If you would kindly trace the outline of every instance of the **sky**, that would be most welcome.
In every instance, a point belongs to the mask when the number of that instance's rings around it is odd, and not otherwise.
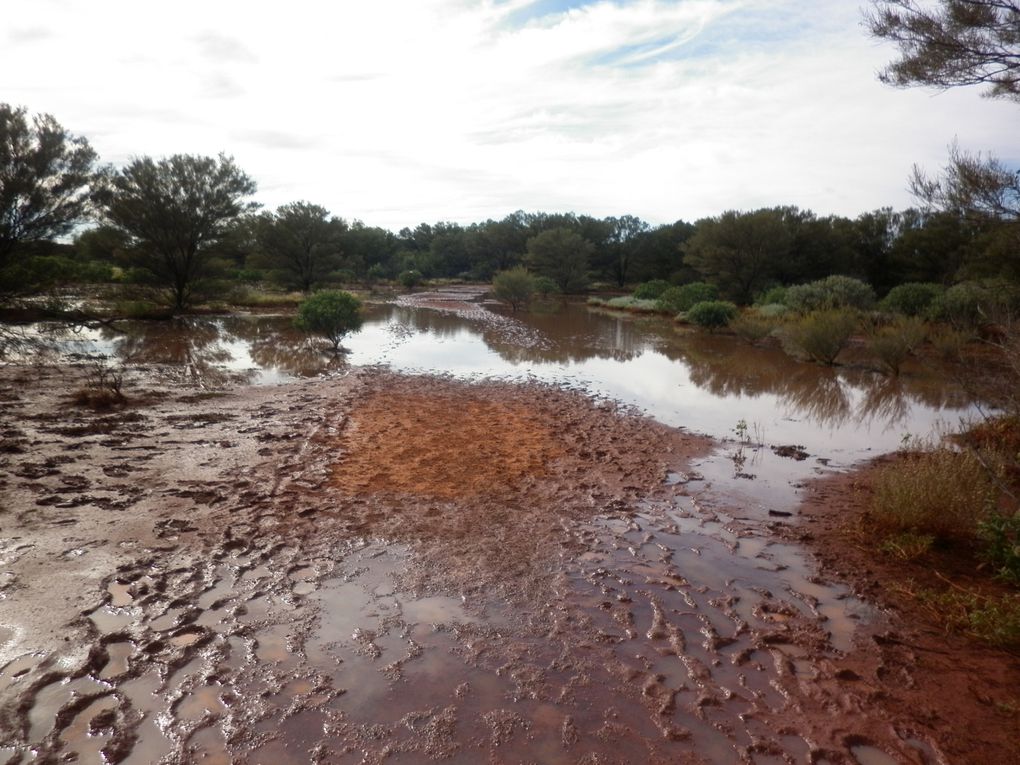
[[[856,0],[297,0],[270,3],[259,0],[34,0],[14,2],[0,21],[0,101],[51,114],[73,133],[86,136],[104,161],[120,167],[134,157],[227,153],[258,183],[257,201],[270,208],[301,199],[322,205],[339,217],[395,230],[423,222],[496,220],[518,209],[603,216],[631,214],[655,224],[714,216],[726,210],[790,204],[824,214],[855,215],[884,206],[910,207],[907,178],[914,163],[938,172],[954,139],[970,151],[991,152],[1010,165],[1020,165],[1016,104],[982,98],[976,89],[896,90],[878,82],[876,72],[896,55],[894,46],[868,37]]]

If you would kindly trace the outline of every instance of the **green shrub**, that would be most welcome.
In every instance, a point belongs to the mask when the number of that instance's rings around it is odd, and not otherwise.
[[[414,269],[402,271],[397,277],[400,284],[407,289],[411,289],[421,284],[423,277],[421,272]]]
[[[700,327],[708,329],[713,331],[727,326],[737,315],[739,311],[736,305],[727,301],[701,301],[692,306],[687,312],[685,317],[687,321]]]
[[[921,316],[927,314],[932,303],[946,291],[941,284],[924,282],[914,282],[898,285],[892,289],[881,302],[880,307],[886,311],[912,316]]]
[[[884,370],[895,376],[899,375],[902,364],[926,339],[927,327],[921,320],[912,317],[902,316],[891,322],[874,330],[868,337],[867,346],[869,351],[880,363]]]
[[[763,306],[777,304],[786,306],[787,288],[782,286],[775,286],[760,294],[755,301],[755,305]]]
[[[354,331],[360,328],[362,321],[360,313],[360,301],[348,292],[338,291],[322,291],[315,294],[300,304],[294,326],[306,332],[323,336],[332,343],[335,351],[339,351],[341,342],[348,332]]]
[[[554,295],[560,293],[560,289],[554,280],[547,276],[537,276],[535,279],[535,288],[537,293],[544,296]]]
[[[639,299],[632,296],[619,296],[611,299],[607,301],[603,301],[606,306],[617,309],[626,310],[654,312],[659,309],[657,300],[643,299]]]
[[[909,532],[932,535],[941,540],[971,539],[975,536],[979,523],[994,505],[998,495],[993,479],[980,460],[970,452],[941,447],[918,454],[906,455],[903,459],[880,468],[875,477],[871,511],[871,517],[881,528],[894,532]]]
[[[993,513],[978,524],[978,535],[983,544],[982,556],[995,568],[996,576],[1014,584],[1020,585],[1020,512],[1011,514]]]
[[[1007,594],[992,596],[983,596],[976,593],[956,589],[939,592],[922,588],[917,591],[918,601],[929,610],[934,618],[949,630],[968,634],[977,639],[997,647],[1015,651],[1020,645],[1020,596]]]
[[[713,301],[718,298],[718,289],[713,285],[702,282],[693,282],[679,287],[671,287],[663,291],[658,298],[658,309],[673,314],[682,313],[688,311],[696,304],[702,302]]]
[[[767,303],[756,307],[754,310],[760,316],[766,319],[774,319],[779,318],[789,313],[789,309],[784,304],[778,303]]]
[[[535,278],[522,265],[509,270],[500,272],[493,278],[493,291],[497,299],[509,305],[514,312],[528,305],[535,291]]]
[[[961,327],[975,327],[983,323],[1001,320],[1020,309],[1020,290],[1013,284],[998,279],[981,282],[963,282],[952,286],[934,300],[929,307],[928,316],[934,320],[947,322]]]
[[[730,323],[729,328],[738,336],[752,344],[758,344],[770,336],[775,329],[776,323],[754,312],[749,311],[741,315]]]
[[[670,284],[667,280],[657,279],[640,284],[636,287],[631,295],[638,300],[655,300],[659,298],[663,292],[670,288]]]
[[[828,310],[813,312],[788,325],[785,335],[787,342],[796,351],[817,362],[832,365],[841,350],[846,346],[857,326],[857,317],[847,310]]]
[[[802,313],[824,310],[845,308],[868,309],[875,304],[875,294],[873,288],[863,281],[850,277],[834,275],[811,283],[789,287],[786,291],[785,304],[792,309]]]

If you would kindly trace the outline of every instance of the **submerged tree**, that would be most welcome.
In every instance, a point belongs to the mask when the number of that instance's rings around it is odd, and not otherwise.
[[[493,290],[497,299],[510,305],[511,309],[515,312],[528,305],[536,290],[536,279],[523,267],[519,266],[512,269],[498,273],[493,280]]]
[[[70,134],[49,114],[38,114],[29,120],[26,109],[0,103],[0,270],[10,264],[15,247],[20,243],[49,239],[66,234],[87,215],[90,209],[90,187],[96,176],[97,155],[85,138]]]
[[[866,16],[867,27],[874,36],[896,42],[902,55],[879,75],[883,81],[901,87],[920,85],[945,88],[963,85],[987,85],[989,97],[1020,101],[1020,4],[1014,0],[938,0],[934,3],[915,0],[872,0],[874,11]]]
[[[183,154],[156,161],[148,157],[136,159],[112,177],[101,195],[104,214],[109,223],[129,235],[140,266],[149,271],[157,283],[170,291],[175,310],[182,310],[189,304],[195,284],[207,271],[213,250],[228,228],[242,213],[255,209],[258,205],[243,200],[255,192],[255,182],[235,165],[232,159],[221,154],[217,159]]]
[[[360,328],[362,323],[360,312],[361,302],[351,294],[343,291],[323,291],[315,294],[300,304],[295,322],[296,327],[306,332],[323,336],[332,343],[334,352],[339,352],[341,342],[347,334]]]

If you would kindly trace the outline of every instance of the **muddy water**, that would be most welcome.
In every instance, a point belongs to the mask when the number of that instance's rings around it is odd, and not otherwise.
[[[232,495],[208,527],[160,518],[160,542],[110,559],[93,602],[66,617],[70,634],[82,635],[85,660],[31,650],[31,635],[3,639],[3,648],[19,647],[0,669],[0,700],[15,702],[17,728],[0,732],[0,761],[159,762],[756,762],[943,762],[936,729],[922,720],[898,720],[874,703],[882,691],[855,674],[853,656],[882,617],[838,583],[820,581],[806,552],[774,532],[790,522],[799,482],[823,468],[894,448],[904,433],[923,434],[968,412],[965,398],[918,369],[893,384],[862,369],[824,370],[720,337],[680,334],[668,324],[615,317],[573,306],[516,320],[454,299],[447,305],[416,303],[376,307],[364,330],[349,339],[347,361],[332,360],[292,332],[285,318],[207,319],[78,336],[76,352],[115,355],[155,378],[210,387],[241,379],[265,385],[375,364],[460,378],[550,382],[642,409],[659,421],[728,439],[706,454],[612,491],[597,485],[605,466],[535,489],[537,479],[514,471],[515,494],[458,504],[447,492],[417,492],[410,482],[395,499],[371,483],[330,482],[341,445],[292,430],[282,436],[256,433],[260,444],[294,441],[282,463],[263,446],[269,467],[246,477],[275,485],[268,500]],[[281,402],[256,411],[302,411],[326,433],[357,432],[358,406],[334,420],[316,394],[281,390]],[[618,442],[638,448],[616,425],[599,420],[569,447],[588,460]],[[231,427],[213,415],[167,415],[168,433],[201,427],[204,442],[227,444]],[[529,586],[500,587],[500,539],[519,556],[531,534],[537,553],[514,570]],[[488,539],[480,543],[456,514],[493,513]],[[11,530],[5,561],[13,569],[29,531]],[[291,518],[329,509],[330,517],[300,531]],[[780,456],[770,447],[796,444],[809,454],[803,460]],[[17,634],[20,618],[0,601],[2,625]],[[85,553],[91,543],[71,536],[67,547]],[[530,513],[535,526],[514,526],[513,515]],[[223,494],[233,476],[225,476],[209,495]],[[485,447],[484,434],[467,446],[468,453]],[[345,464],[368,471],[370,459]]]

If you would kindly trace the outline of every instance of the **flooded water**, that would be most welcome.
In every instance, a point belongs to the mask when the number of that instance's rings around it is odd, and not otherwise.
[[[611,502],[586,472],[567,491],[461,503],[437,493],[375,499],[331,483],[338,444],[258,431],[259,456],[271,458],[270,443],[285,443],[272,487],[255,486],[255,467],[184,492],[163,488],[167,503],[221,504],[220,521],[207,530],[164,516],[161,543],[101,574],[101,596],[72,621],[88,638],[87,661],[71,672],[40,652],[22,652],[0,667],[0,689],[13,694],[21,731],[0,736],[0,762],[263,762],[519,762],[866,763],[943,761],[931,735],[872,719],[869,693],[837,661],[853,650],[859,625],[877,617],[873,608],[839,583],[821,581],[807,551],[774,533],[776,524],[789,524],[805,479],[898,448],[906,435],[924,437],[973,414],[972,402],[937,371],[914,365],[894,381],[854,364],[833,369],[795,362],[779,350],[751,347],[729,336],[687,332],[667,321],[614,315],[571,304],[518,316],[450,300],[452,308],[408,300],[368,307],[365,326],[346,340],[347,355],[334,357],[293,329],[290,317],[201,317],[166,323],[127,322],[60,338],[61,353],[109,357],[131,368],[211,387],[233,382],[265,386],[374,366],[464,380],[550,383],[643,412],[662,424],[719,438],[718,447],[682,472],[659,473],[657,490],[644,494],[627,484]],[[485,571],[487,593],[468,581],[443,590],[443,566],[464,565],[474,544],[482,566],[498,567],[499,534],[529,534],[556,549],[553,568],[528,574],[541,585],[541,597],[510,602],[496,595],[501,570]],[[166,416],[166,434],[227,448],[258,425],[237,429],[221,415]],[[278,404],[269,398],[249,420],[318,405],[305,419],[324,418],[321,402],[292,389]],[[430,517],[469,512],[490,513],[480,531],[456,517],[446,538]],[[299,530],[322,496],[328,498],[331,525]],[[603,422],[594,452],[605,456],[620,435]],[[400,536],[399,513],[424,530],[419,545]],[[0,597],[0,623],[18,625]],[[63,431],[59,448],[82,449]],[[555,498],[536,511],[534,497]],[[529,512],[533,526],[512,525]]]

